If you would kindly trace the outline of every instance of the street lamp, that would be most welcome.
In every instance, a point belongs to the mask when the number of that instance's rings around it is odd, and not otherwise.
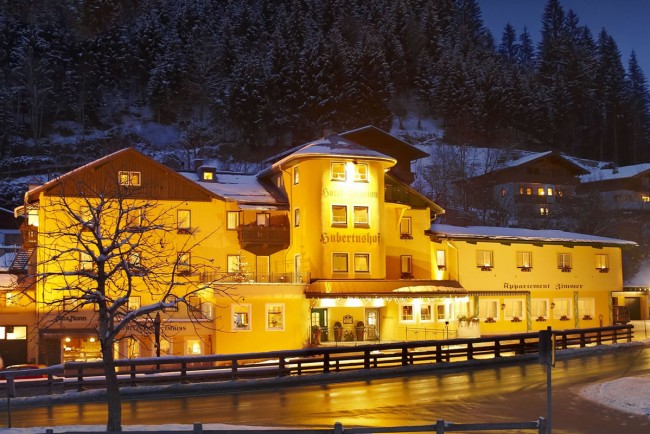
[[[160,314],[158,311],[154,320],[154,333],[155,339],[156,357],[159,358],[160,356],[160,335],[161,321]],[[158,361],[157,365],[157,369],[160,369],[160,364]]]

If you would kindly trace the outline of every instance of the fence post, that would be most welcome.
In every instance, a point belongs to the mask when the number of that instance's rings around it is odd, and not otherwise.
[[[364,350],[364,369],[370,369],[370,353],[368,349]]]
[[[131,387],[135,387],[137,386],[136,379],[136,367],[135,363],[131,363],[130,366],[130,373],[131,383]]]
[[[83,391],[83,369],[80,365],[77,369],[77,390],[79,391]]]
[[[408,351],[406,347],[403,347],[402,350],[402,366],[407,366],[408,364]]]
[[[341,423],[340,422],[336,422],[334,425],[334,434],[342,434],[343,432],[343,427]]]
[[[236,380],[238,376],[238,363],[237,359],[233,359],[232,361],[231,370],[231,378],[232,380]]]
[[[182,361],[181,364],[181,383],[186,383],[188,382],[187,377],[187,366],[185,361]]]
[[[538,422],[538,434],[547,434],[546,425],[546,419],[543,417],[539,417]]]
[[[201,423],[194,423],[193,426],[193,434],[202,434],[203,432],[203,428]]]
[[[330,355],[329,353],[324,353],[323,364],[323,373],[329,373]]]
[[[500,340],[496,339],[494,343],[494,358],[501,357],[500,350]]]
[[[473,346],[472,342],[469,342],[467,346],[467,360],[473,360]]]
[[[437,420],[436,423],[435,428],[436,426],[436,434],[444,434],[445,432],[445,424],[444,420]]]

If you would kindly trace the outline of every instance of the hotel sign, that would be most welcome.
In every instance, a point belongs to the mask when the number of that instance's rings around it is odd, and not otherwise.
[[[532,289],[536,290],[541,289],[553,289],[557,290],[568,289],[581,289],[585,288],[583,284],[566,284],[558,283],[554,284],[544,283],[520,284],[516,284],[505,282],[504,287],[505,290],[523,290]]]
[[[353,234],[329,233],[326,232],[321,234],[321,240],[320,240],[322,244],[335,243],[360,244],[367,244],[369,245],[379,243],[381,237],[379,233],[376,234],[370,233],[361,234],[357,232]]]
[[[350,191],[339,189],[334,189],[322,188],[322,198],[333,198],[362,199],[376,199],[380,196],[377,191]]]

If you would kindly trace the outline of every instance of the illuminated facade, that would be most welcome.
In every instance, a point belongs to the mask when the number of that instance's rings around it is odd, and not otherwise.
[[[321,343],[443,338],[484,333],[535,330],[549,325],[555,328],[589,327],[610,324],[608,309],[611,292],[622,289],[620,249],[632,243],[594,237],[587,241],[572,233],[514,234],[498,237],[458,232],[457,228],[431,224],[444,210],[411,188],[410,160],[422,157],[421,151],[371,126],[309,143],[270,160],[267,168],[256,175],[218,171],[200,163],[195,171],[178,173],[131,149],[121,150],[27,192],[25,205],[15,211],[28,217],[24,231],[35,242],[37,254],[31,261],[32,272],[45,272],[45,248],[58,242],[50,236],[63,217],[55,211],[67,185],[75,179],[96,179],[101,176],[119,181],[154,209],[162,210],[175,229],[164,236],[187,271],[179,275],[182,288],[199,288],[204,284],[229,291],[237,297],[230,297],[217,290],[198,290],[188,307],[168,308],[161,314],[161,355],[219,354],[300,348]],[[79,309],[75,314],[42,321],[47,313],[40,307],[55,297],[56,278],[36,283],[36,303],[23,308],[39,318],[39,328],[25,318],[25,325],[38,343],[27,357],[45,363],[98,358],[92,308]],[[152,334],[133,328],[115,350],[120,357],[155,356]],[[134,310],[156,300],[145,290],[129,299],[129,308]],[[67,258],[64,267],[84,267],[84,257]],[[192,240],[199,241],[189,253],[182,251]]]

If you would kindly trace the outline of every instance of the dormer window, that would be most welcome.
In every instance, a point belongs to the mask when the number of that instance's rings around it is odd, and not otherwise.
[[[206,182],[216,182],[216,172],[214,168],[205,167],[201,167],[203,168],[200,168],[200,180]]]
[[[118,171],[118,180],[120,185],[125,186],[141,186],[141,173],[136,171]]]

